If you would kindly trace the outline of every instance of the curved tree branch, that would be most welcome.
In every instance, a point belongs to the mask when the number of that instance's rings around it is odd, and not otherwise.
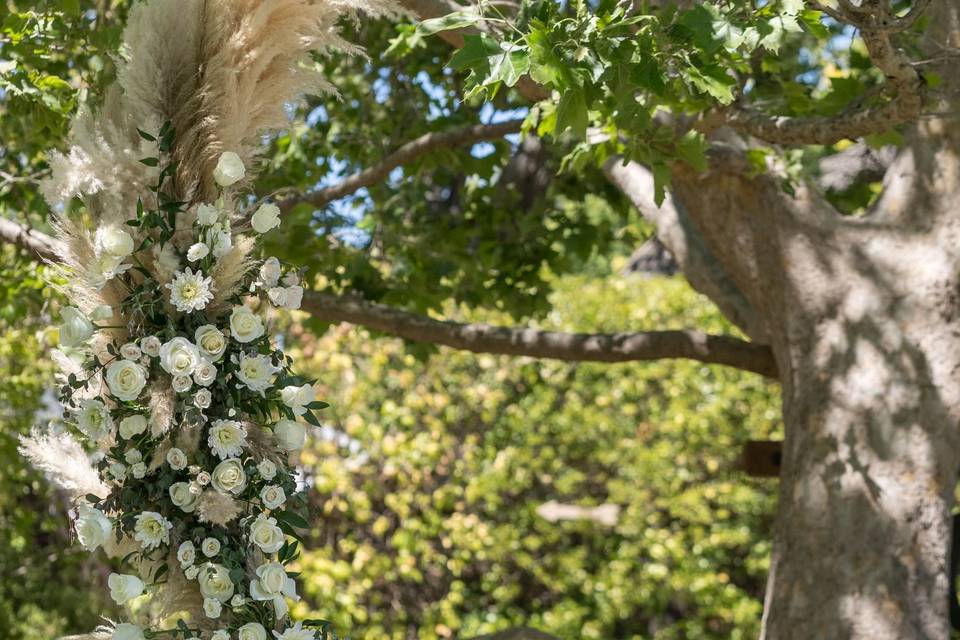
[[[278,205],[282,212],[288,211],[295,206],[302,203],[309,203],[317,207],[321,206],[384,180],[394,169],[417,159],[428,153],[437,149],[470,144],[481,141],[498,139],[508,134],[520,132],[523,119],[517,119],[495,124],[480,124],[461,127],[438,133],[433,132],[425,134],[405,144],[372,166],[352,175],[335,185],[315,191],[292,196],[280,201]]]
[[[0,217],[0,240],[19,247],[30,253],[35,257],[45,260],[55,260],[58,254],[62,253],[60,241],[16,221]]]
[[[778,375],[770,347],[731,337],[705,334],[697,331],[683,330],[596,334],[544,331],[528,328],[503,327],[479,323],[468,324],[439,320],[356,298],[310,292],[304,297],[303,308],[316,318],[331,322],[349,322],[415,341],[437,344],[474,352],[576,361],[609,362],[643,361],[671,358],[685,358],[713,364],[721,364],[771,377]]]

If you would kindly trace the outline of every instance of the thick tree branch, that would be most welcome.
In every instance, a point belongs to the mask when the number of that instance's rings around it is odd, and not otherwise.
[[[726,336],[712,335],[686,330],[593,334],[544,331],[534,329],[495,326],[484,324],[467,324],[438,320],[355,298],[341,297],[325,294],[307,293],[302,306],[316,318],[331,322],[347,322],[364,326],[411,340],[447,346],[472,352],[524,356],[572,361],[617,362],[655,360],[669,358],[685,358],[713,364],[722,364],[776,378],[776,366],[769,347]]]
[[[518,627],[502,631],[475,637],[469,640],[559,640],[556,637],[541,631],[527,627]]]
[[[60,241],[28,227],[16,221],[0,217],[0,240],[15,245],[44,260],[55,260],[60,251]]]
[[[508,134],[520,132],[523,119],[517,119],[495,124],[482,124],[465,126],[438,133],[434,132],[425,134],[405,144],[372,166],[352,175],[335,185],[315,191],[291,196],[281,201],[278,205],[284,213],[299,204],[308,203],[319,208],[334,200],[341,198],[386,179],[392,170],[411,162],[437,149],[471,144],[479,141],[499,139]]]

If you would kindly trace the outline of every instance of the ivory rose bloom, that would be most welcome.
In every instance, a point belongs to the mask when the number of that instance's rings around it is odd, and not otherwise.
[[[182,569],[185,569],[193,564],[196,559],[196,549],[192,542],[188,540],[182,543],[179,547],[177,553],[177,558],[180,563]]]
[[[146,371],[141,365],[130,360],[117,360],[106,367],[106,380],[111,393],[118,399],[122,401],[132,401],[138,397],[146,384]]]
[[[145,586],[143,582],[135,575],[130,575],[111,573],[108,578],[108,583],[111,597],[118,605],[122,605],[143,593]]]
[[[255,231],[260,234],[264,234],[280,225],[280,208],[273,204],[262,204],[253,215],[251,219],[251,223]]]
[[[166,454],[166,460],[172,469],[177,470],[182,470],[188,465],[187,457],[184,451],[176,447],[172,447]]]
[[[260,493],[260,496],[264,506],[268,509],[277,509],[285,503],[286,499],[285,493],[282,487],[278,485],[268,485],[263,487]]]
[[[116,225],[108,225],[97,229],[94,239],[95,249],[98,255],[107,255],[121,260],[132,254],[134,250],[134,240],[128,233]]]
[[[178,482],[172,484],[168,490],[172,503],[186,513],[193,513],[196,509],[197,502],[199,501],[199,493],[192,491],[190,484],[186,482]]]
[[[92,322],[75,307],[70,306],[64,308],[61,313],[62,323],[59,327],[59,341],[62,346],[67,347],[77,347],[87,342],[93,335],[95,328]]]
[[[208,389],[202,387],[194,396],[194,402],[195,406],[201,409],[205,409],[209,407],[212,401],[212,395]]]
[[[241,626],[238,630],[238,640],[267,640],[266,630],[260,623],[252,622]]]
[[[229,572],[224,566],[214,563],[206,563],[201,569],[198,575],[198,580],[201,592],[206,598],[214,599],[221,603],[229,600],[234,592],[234,585],[229,576]]]
[[[127,360],[136,361],[140,359],[142,355],[141,349],[135,342],[129,342],[122,345],[119,350],[121,357]]]
[[[284,387],[281,391],[281,399],[286,405],[292,409],[295,415],[300,416],[306,413],[306,405],[315,400],[315,391],[312,386],[308,384],[300,386],[290,386]]]
[[[216,368],[213,364],[206,360],[202,360],[195,370],[193,376],[194,381],[199,385],[204,387],[208,386],[214,382],[218,373]]]
[[[213,177],[216,183],[222,187],[228,187],[234,184],[240,180],[245,176],[245,167],[239,155],[231,151],[225,151],[220,156],[217,164],[213,172]]]
[[[147,336],[141,340],[140,347],[143,353],[151,357],[157,357],[159,354],[161,346],[160,340],[155,336]]]
[[[279,550],[282,546],[284,542],[284,535],[282,531],[276,524],[276,518],[269,518],[264,514],[261,513],[250,526],[250,540],[262,550],[266,553],[273,553]]]
[[[272,364],[270,356],[264,355],[249,356],[245,353],[240,355],[237,376],[241,382],[247,386],[250,390],[261,394],[272,385],[273,377],[280,369]]]
[[[197,346],[202,356],[211,362],[215,362],[221,358],[225,351],[227,346],[227,340],[222,331],[215,326],[210,324],[206,324],[197,328],[194,335]]]
[[[218,619],[222,612],[222,604],[220,601],[213,598],[205,598],[203,604],[203,608],[205,615],[209,618],[214,619]],[[211,637],[211,640],[217,640],[230,637],[227,634],[218,632]]]
[[[287,608],[284,598],[286,596],[297,599],[295,583],[286,573],[284,566],[277,562],[271,562],[258,567],[256,571],[257,578],[250,582],[250,596],[256,601],[273,601],[278,617],[286,613]]]
[[[130,439],[145,432],[147,425],[147,420],[145,416],[139,414],[135,414],[122,419],[119,424],[119,435],[125,439]]]
[[[269,460],[265,459],[258,464],[257,468],[260,476],[266,480],[271,480],[276,476],[277,472],[276,464]]]
[[[182,375],[177,375],[172,378],[171,386],[175,392],[179,393],[188,391],[193,386],[193,382],[190,376]]]
[[[210,480],[212,486],[218,491],[222,493],[230,493],[236,495],[242,492],[246,486],[247,482],[247,478],[239,459],[235,458],[230,458],[221,462],[215,467]]]
[[[215,538],[209,537],[203,540],[201,546],[202,553],[207,557],[211,558],[217,555],[221,548],[221,542]]]
[[[88,551],[94,551],[107,541],[112,531],[111,521],[99,510],[84,504],[78,508],[78,516],[75,522],[75,529],[78,540],[83,548]]]
[[[206,243],[200,242],[196,242],[188,249],[187,256],[187,260],[190,262],[195,262],[204,258],[210,253],[210,248]]]
[[[165,371],[173,376],[181,375],[188,376],[192,374],[201,361],[200,352],[196,346],[183,337],[176,337],[162,345],[159,352],[161,366]]]
[[[281,419],[275,424],[273,429],[275,438],[279,446],[287,451],[294,451],[302,449],[305,442],[306,433],[304,425],[295,421],[285,419]]]
[[[264,326],[261,318],[245,306],[236,306],[232,312],[229,321],[232,336],[239,342],[243,343],[247,343],[257,339],[264,335]]]

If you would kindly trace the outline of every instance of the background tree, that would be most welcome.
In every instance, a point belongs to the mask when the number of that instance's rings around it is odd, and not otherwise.
[[[786,442],[776,540],[764,618],[764,637],[945,638],[950,519],[958,460],[957,225],[960,210],[956,75],[948,72],[960,44],[960,8],[948,0],[815,2],[634,4],[490,3],[468,11],[444,0],[408,0],[420,23],[364,22],[354,35],[371,56],[368,61],[320,60],[343,100],[305,105],[306,124],[274,140],[270,171],[258,188],[280,200],[290,222],[273,249],[316,274],[315,292],[306,299],[314,330],[341,319],[424,342],[497,353],[600,361],[687,357],[774,376],[782,382]],[[42,256],[50,240],[23,225],[42,226],[43,208],[30,181],[43,174],[42,148],[62,135],[63,118],[84,88],[92,100],[110,70],[111,30],[122,18],[122,4],[70,2],[4,18],[4,112],[30,116],[4,119],[3,237]],[[574,334],[437,321],[447,302],[490,307],[533,321],[549,311],[550,274],[591,271],[598,256],[638,243],[653,229],[688,278],[752,341],[688,331]],[[896,150],[870,151],[882,143],[896,143]]]

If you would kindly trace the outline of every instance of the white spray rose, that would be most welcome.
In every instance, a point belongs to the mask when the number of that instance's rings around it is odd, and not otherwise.
[[[99,441],[109,436],[113,428],[113,422],[109,411],[101,401],[94,399],[89,399],[82,402],[80,409],[76,416],[78,427],[88,438],[94,441]]]
[[[275,424],[273,429],[275,438],[279,446],[287,451],[295,451],[303,448],[305,441],[306,433],[304,425],[299,422],[283,419]]]
[[[134,464],[130,467],[130,471],[134,478],[138,479],[142,479],[146,475],[147,469],[146,464],[142,462],[139,462]]]
[[[184,570],[184,576],[189,580],[193,580],[197,578],[200,570],[199,566],[193,565]]]
[[[168,490],[172,503],[186,513],[193,513],[199,500],[199,495],[191,490],[190,484],[186,482],[178,482],[172,484]]]
[[[115,627],[110,640],[146,640],[142,629],[135,625],[128,623],[120,623]]]
[[[200,204],[197,208],[197,220],[200,225],[205,226],[210,226],[216,223],[219,217],[219,209],[215,206],[208,204]]]
[[[119,424],[119,435],[125,439],[130,439],[140,434],[144,433],[147,427],[147,420],[145,416],[139,414],[135,414],[122,419]]]
[[[174,391],[179,393],[188,391],[192,386],[193,382],[190,376],[184,375],[176,375],[173,376],[171,385]]]
[[[201,592],[206,598],[214,599],[222,603],[228,601],[234,593],[234,585],[229,576],[229,572],[224,566],[214,563],[207,563],[202,567],[198,576],[198,580]]]
[[[78,540],[83,548],[88,551],[94,551],[107,541],[112,531],[112,525],[109,519],[99,510],[84,504],[79,506],[78,516],[75,522],[75,529]]]
[[[279,260],[275,257],[271,257],[264,261],[259,270],[259,278],[261,285],[268,288],[276,286],[280,277],[281,267]]]
[[[187,466],[188,462],[185,452],[178,448],[174,447],[169,449],[166,455],[166,460],[167,462],[173,470],[182,470]]]
[[[252,622],[241,626],[238,630],[238,640],[267,640],[266,630],[260,623]]]
[[[280,208],[273,204],[262,204],[253,215],[251,219],[251,223],[255,231],[261,235],[280,225]]]
[[[245,306],[235,306],[232,312],[229,321],[232,337],[242,343],[247,343],[257,339],[264,335],[264,326],[261,318]]]
[[[206,243],[198,242],[190,246],[187,252],[187,260],[190,262],[195,262],[204,258],[210,253],[210,248]]]
[[[262,393],[272,385],[273,376],[281,369],[272,365],[270,355],[261,355],[249,356],[245,353],[240,355],[237,378],[252,391]]]
[[[197,328],[195,332],[195,341],[197,346],[204,358],[211,362],[215,362],[221,358],[225,351],[227,346],[227,340],[222,331],[215,326],[210,324],[206,324]]]
[[[196,550],[194,544],[189,540],[182,543],[179,547],[177,553],[177,558],[180,563],[182,569],[185,569],[193,564],[196,559]]]
[[[240,456],[246,443],[247,429],[240,423],[233,420],[215,420],[209,430],[208,444],[213,453],[219,458],[224,459]]]
[[[212,395],[209,389],[204,388],[197,391],[194,397],[194,405],[201,409],[205,409],[209,407],[212,401]]]
[[[265,514],[261,513],[250,526],[250,540],[266,553],[273,553],[279,550],[282,546],[284,542],[284,535],[281,529],[277,526],[275,518],[268,518]]]
[[[230,606],[234,608],[240,607],[244,605],[246,601],[242,594],[237,593],[233,596],[230,601]]]
[[[111,573],[108,578],[108,585],[110,589],[111,598],[119,605],[123,605],[130,600],[137,597],[143,593],[145,586],[141,579],[134,575]]]
[[[140,359],[142,354],[141,349],[135,342],[129,342],[121,345],[119,352],[122,358],[127,360],[136,361]]]
[[[245,176],[245,167],[239,155],[231,151],[226,151],[221,154],[217,164],[213,172],[213,176],[216,183],[222,187],[228,187],[234,184],[240,180]]]
[[[151,357],[157,357],[159,354],[161,346],[160,340],[155,336],[147,336],[141,340],[140,346],[143,353]]]
[[[202,553],[208,558],[212,558],[218,554],[221,548],[221,542],[215,538],[209,537],[202,540],[201,547]]]
[[[126,477],[127,472],[127,468],[125,464],[119,462],[115,462],[110,464],[109,471],[113,478],[118,481],[123,481]]]
[[[312,385],[305,384],[300,386],[290,386],[284,387],[281,391],[281,400],[293,411],[295,415],[300,416],[306,413],[306,406],[315,400],[315,391]]]
[[[67,347],[77,347],[87,342],[92,336],[95,328],[92,322],[75,307],[70,306],[63,309],[61,313],[62,323],[59,327],[59,341],[62,346]]]
[[[176,337],[162,345],[159,352],[161,367],[173,376],[181,375],[190,376],[202,360],[198,348],[183,337]]]
[[[140,451],[135,448],[127,450],[124,454],[125,461],[129,464],[134,464],[143,460],[143,457]]]
[[[205,598],[203,604],[203,609],[205,614],[208,618],[215,619],[219,618],[222,612],[222,603],[218,600],[211,598]],[[225,632],[221,634],[218,630],[211,638],[211,640],[217,640],[221,639],[228,640],[229,636]]]
[[[245,489],[247,482],[247,478],[240,461],[235,458],[231,458],[218,463],[210,477],[210,483],[214,488],[222,493],[230,493],[236,495],[240,493]]]
[[[160,514],[155,512],[143,512],[136,517],[135,526],[135,540],[139,541],[145,549],[152,549],[164,544],[169,544],[169,532],[172,528],[172,524]]]
[[[207,387],[214,382],[218,373],[216,368],[213,364],[206,360],[203,360],[197,367],[194,372],[193,375],[194,382],[201,386]]]
[[[266,459],[259,462],[257,469],[262,478],[266,480],[272,480],[276,476],[277,470],[275,463]]]
[[[264,506],[265,507],[270,510],[277,509],[285,503],[286,499],[285,493],[282,487],[277,485],[268,485],[263,487],[260,493],[260,496]]]
[[[138,363],[128,360],[119,360],[111,363],[106,369],[106,380],[111,393],[118,399],[122,401],[131,401],[136,399],[142,391],[146,383],[146,370]]]

